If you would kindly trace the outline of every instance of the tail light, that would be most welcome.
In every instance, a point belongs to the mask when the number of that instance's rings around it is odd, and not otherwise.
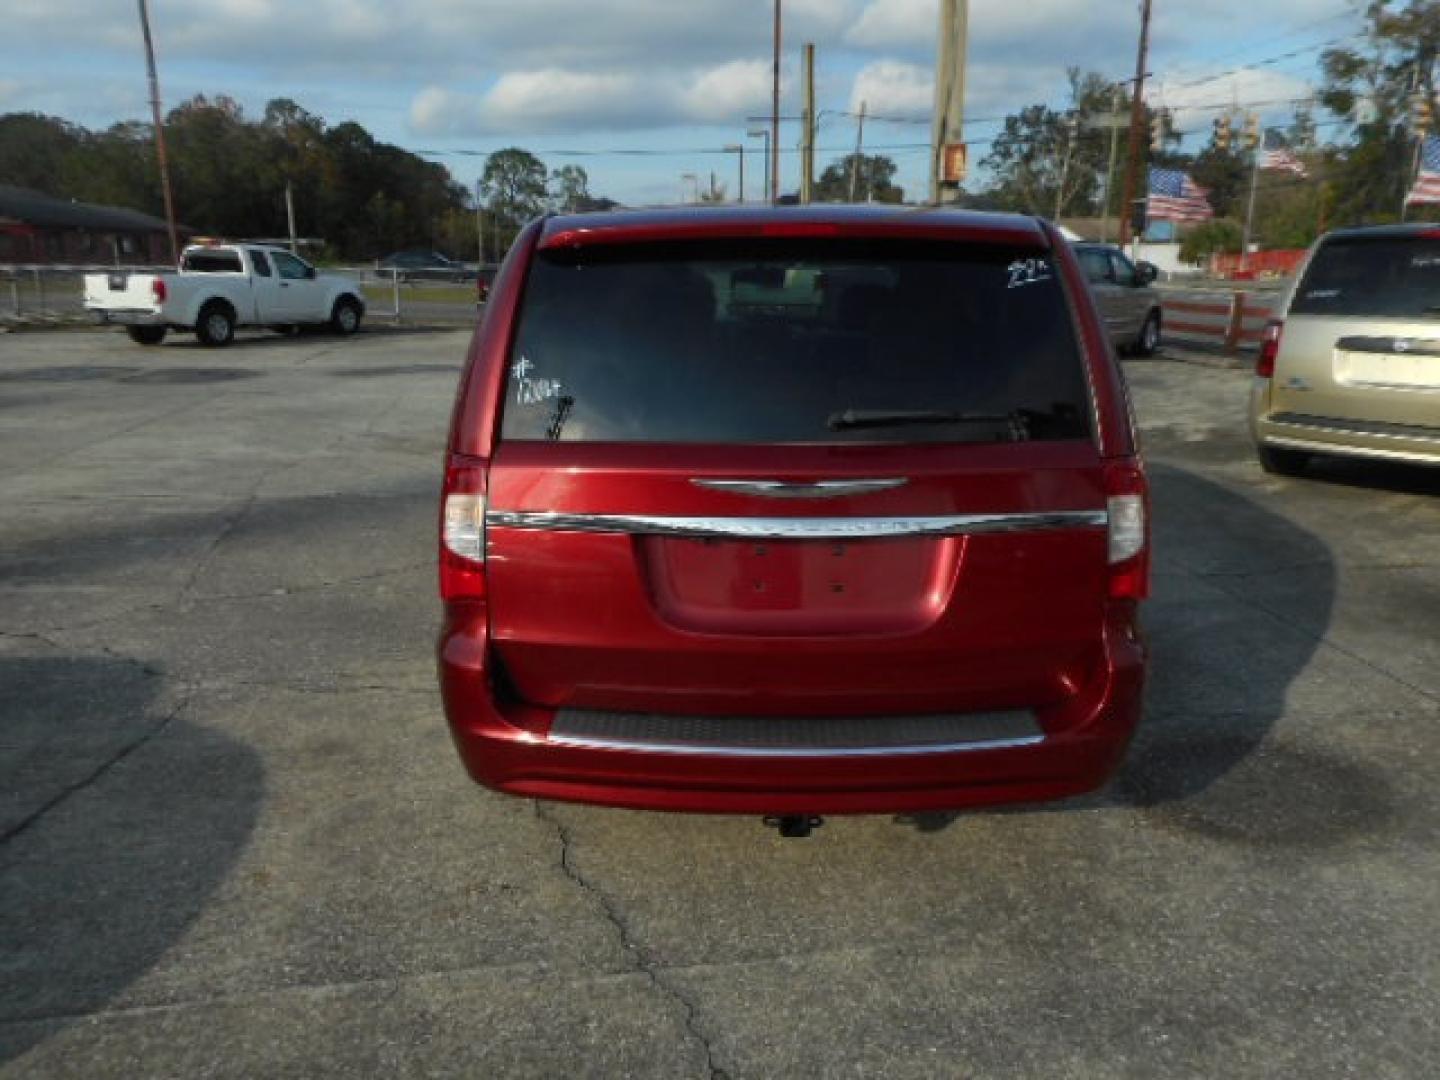
[[[1280,348],[1283,331],[1283,321],[1271,320],[1265,327],[1255,368],[1255,374],[1262,378],[1273,378],[1276,361]]]
[[[485,468],[479,465],[451,463],[447,469],[442,496],[440,566],[440,591],[443,600],[483,599],[486,594],[485,563]]]
[[[1138,600],[1145,599],[1149,593],[1150,548],[1148,489],[1143,471],[1134,464],[1114,464],[1106,467],[1105,482],[1107,501],[1109,581],[1109,594],[1111,598]]]
[[[152,293],[156,304],[163,304],[166,300],[168,296],[168,288],[163,278],[155,277],[152,281]]]

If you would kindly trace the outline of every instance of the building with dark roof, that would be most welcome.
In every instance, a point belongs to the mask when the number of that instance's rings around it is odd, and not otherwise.
[[[132,209],[91,204],[47,195],[30,189],[0,184],[0,265],[31,264],[98,265],[163,265],[171,262],[166,222],[161,219]]]

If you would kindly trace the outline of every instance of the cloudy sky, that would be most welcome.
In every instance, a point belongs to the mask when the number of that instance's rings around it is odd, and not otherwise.
[[[772,0],[151,0],[164,97],[169,105],[194,93],[229,94],[257,113],[271,96],[290,96],[332,122],[355,118],[385,140],[437,155],[463,182],[472,182],[481,160],[462,154],[518,144],[539,153],[551,167],[577,162],[589,171],[592,190],[632,203],[679,199],[683,173],[716,174],[735,192],[735,157],[714,151],[742,140],[758,151],[762,141],[745,138],[746,118],[769,112]],[[820,166],[854,145],[854,113],[863,99],[877,121],[866,126],[866,144],[895,158],[907,190],[923,192],[928,126],[903,120],[929,116],[938,0],[785,0],[784,113],[798,112],[798,58],[801,42],[816,42]],[[1320,47],[1355,32],[1357,0],[1155,0],[1152,100],[1177,108],[1189,147],[1205,141],[1215,104],[1285,101],[1311,92]],[[0,111],[39,110],[93,126],[146,115],[143,63],[135,4],[129,0],[6,0],[6,34],[0,41]],[[1030,102],[1064,103],[1065,68],[1073,64],[1120,78],[1133,74],[1139,8],[1135,0],[972,0],[967,133],[977,159],[1005,113]],[[784,188],[795,186],[798,125],[782,132]],[[747,195],[758,195],[759,157],[752,158]],[[1290,109],[1275,103],[1262,111],[1278,122]]]

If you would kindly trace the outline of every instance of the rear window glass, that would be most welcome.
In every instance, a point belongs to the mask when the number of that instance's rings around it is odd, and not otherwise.
[[[708,242],[539,252],[530,273],[511,361],[501,434],[509,440],[758,443],[922,442],[1083,439],[1089,436],[1087,383],[1066,299],[1049,257],[1028,251],[935,244],[829,241]]]
[[[204,273],[240,273],[243,269],[239,253],[231,250],[216,250],[212,251],[191,251],[183,254],[182,269],[189,272]]]
[[[1319,248],[1297,290],[1290,309],[1293,313],[1351,316],[1419,318],[1440,318],[1440,239],[1360,239],[1331,241]]]

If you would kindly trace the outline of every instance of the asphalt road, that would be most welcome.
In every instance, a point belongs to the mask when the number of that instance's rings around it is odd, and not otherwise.
[[[1158,566],[1148,623],[1155,656],[1146,725],[1122,775],[1105,793],[1057,806],[915,819],[833,818],[809,840],[782,840],[753,818],[682,817],[524,802],[479,791],[463,777],[442,724],[429,653],[437,621],[431,552],[440,445],[465,334],[364,334],[353,340],[248,337],[219,353],[184,340],[146,351],[111,333],[0,334],[0,1075],[53,1077],[578,1076],[1431,1076],[1440,1054],[1440,477],[1339,465],[1300,481],[1264,477],[1243,442],[1244,372],[1161,361],[1130,366],[1154,481]]]

